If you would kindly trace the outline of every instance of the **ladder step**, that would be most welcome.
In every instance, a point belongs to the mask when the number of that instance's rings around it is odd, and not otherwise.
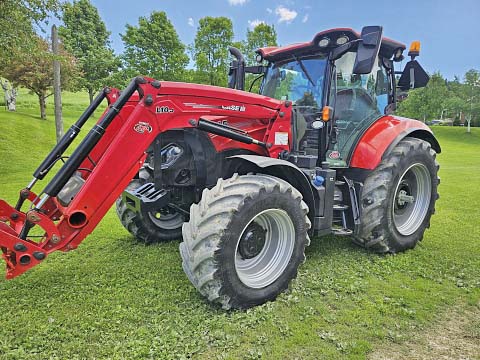
[[[353,231],[349,229],[337,228],[332,228],[332,233],[337,236],[349,236],[353,234]]]
[[[333,206],[333,210],[336,211],[343,211],[348,209],[350,207],[347,205],[341,204],[337,204]]]
[[[336,180],[335,183],[336,186],[341,186],[345,184],[345,182],[340,180]]]

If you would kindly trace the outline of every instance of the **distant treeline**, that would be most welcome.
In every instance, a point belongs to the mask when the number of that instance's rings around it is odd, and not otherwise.
[[[471,119],[471,126],[480,126],[480,71],[471,68],[464,76],[462,80],[456,76],[453,81],[446,81],[439,72],[432,75],[427,87],[413,90],[409,92],[407,99],[400,103],[397,113],[400,115],[421,120],[428,123],[432,120],[443,120],[454,125],[467,125]]]
[[[57,17],[61,23],[59,30],[61,50],[57,58],[61,61],[63,89],[75,91],[86,90],[92,100],[95,93],[105,86],[124,87],[135,75],[145,75],[161,80],[179,81],[226,86],[229,60],[228,45],[237,47],[245,54],[248,65],[255,62],[254,50],[260,47],[277,45],[277,35],[273,25],[257,22],[247,29],[244,40],[235,42],[232,21],[226,17],[203,17],[195,24],[193,19],[188,19],[188,24],[197,30],[193,44],[182,43],[172,23],[164,11],[155,11],[147,16],[139,18],[137,24],[127,24],[121,36],[124,46],[124,52],[116,55],[111,46],[110,34],[96,7],[87,0],[78,0],[63,3],[59,0],[1,0],[0,5],[0,76],[9,80],[12,85],[26,87],[38,96],[42,117],[45,117],[45,100],[51,93],[53,78],[51,45],[49,39],[45,37],[47,26],[45,19],[52,15]],[[408,98],[399,105],[398,114],[426,121],[434,119],[451,119],[457,124],[470,120],[475,125],[480,125],[480,87],[479,70],[470,70],[464,76],[447,82],[439,73],[433,74],[428,87],[410,92]]]

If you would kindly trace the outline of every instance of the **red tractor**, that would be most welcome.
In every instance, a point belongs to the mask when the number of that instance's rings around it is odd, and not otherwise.
[[[7,267],[7,278],[15,277],[43,261],[50,252],[74,250],[94,229],[115,201],[119,218],[124,227],[140,241],[147,243],[183,238],[180,248],[184,269],[189,279],[202,295],[225,308],[248,308],[274,299],[287,288],[305,258],[304,251],[312,236],[332,234],[350,236],[355,243],[380,253],[397,253],[414,247],[421,240],[434,212],[438,184],[436,155],[441,148],[429,128],[420,122],[390,115],[395,108],[398,88],[404,90],[427,85],[428,76],[414,58],[418,55],[419,44],[414,43],[408,54],[412,57],[397,82],[393,63],[402,60],[403,44],[382,37],[382,27],[368,26],[360,34],[346,27],[320,32],[309,42],[282,47],[270,47],[257,50],[258,65],[247,67],[239,50],[229,49],[235,57],[230,69],[229,88],[161,81],[137,76],[122,92],[107,88],[102,91],[36,170],[32,181],[22,190],[15,207],[0,199],[0,244]],[[110,105],[60,169],[37,196],[31,189],[60,159],[87,120],[105,98]],[[259,95],[243,91],[246,71],[262,78]],[[26,201],[31,205],[22,212]]]

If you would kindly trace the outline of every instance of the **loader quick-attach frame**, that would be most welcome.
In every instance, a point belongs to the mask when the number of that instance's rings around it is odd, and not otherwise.
[[[137,76],[121,94],[118,90],[104,89],[70,129],[36,170],[32,181],[21,192],[15,207],[0,199],[0,247],[7,265],[7,279],[14,278],[41,262],[52,252],[57,250],[68,251],[76,248],[97,225],[134,176],[139,172],[147,156],[146,151],[160,134],[169,130],[194,128],[243,143],[251,152],[277,158],[282,151],[288,150],[288,144],[275,145],[274,132],[259,132],[265,138],[258,139],[221,123],[221,116],[205,116],[206,109],[192,106],[190,111],[181,111],[177,102],[171,100],[176,96],[159,96],[161,85],[159,81]],[[76,137],[82,127],[104,99],[108,101],[109,107],[59,170],[39,194],[33,192],[32,188],[38,181],[43,179],[58,160],[63,159],[63,154]],[[272,108],[266,110],[272,130],[283,126],[286,130],[291,122],[284,102],[272,102]],[[33,227],[41,228],[45,232],[38,242],[28,236]],[[31,205],[27,211],[21,211],[27,200]],[[165,190],[162,195],[153,194],[154,201],[164,197]],[[133,201],[132,207],[140,206]],[[134,194],[133,200],[140,195]],[[229,106],[223,105],[224,111]]]

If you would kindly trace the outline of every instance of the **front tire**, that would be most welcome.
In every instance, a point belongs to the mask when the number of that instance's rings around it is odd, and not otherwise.
[[[182,226],[185,220],[183,215],[168,207],[155,212],[147,212],[137,213],[128,208],[123,200],[120,196],[116,202],[116,206],[117,214],[123,226],[139,241],[148,244],[158,242],[163,242],[180,239]],[[147,169],[141,169],[138,178],[134,178],[126,188],[130,190],[134,190],[148,182],[154,181]]]
[[[439,166],[436,160],[436,154],[428,142],[415,138],[405,138],[387,155],[379,165],[367,178],[364,184],[360,203],[362,208],[360,229],[354,237],[354,242],[379,253],[396,253],[413,248],[423,237],[425,231],[430,225],[430,219],[435,210],[435,203],[438,198],[437,188],[439,183],[438,172]]]
[[[298,266],[305,260],[304,249],[310,242],[307,232],[311,225],[307,216],[308,208],[298,190],[279,178],[265,175],[251,175],[239,176],[235,174],[232,178],[225,180],[219,179],[216,186],[210,190],[205,189],[199,204],[192,204],[190,212],[190,221],[183,226],[183,240],[180,249],[184,271],[197,290],[211,302],[219,303],[224,309],[237,308],[247,308],[273,300],[288,287],[291,280],[296,277]]]

